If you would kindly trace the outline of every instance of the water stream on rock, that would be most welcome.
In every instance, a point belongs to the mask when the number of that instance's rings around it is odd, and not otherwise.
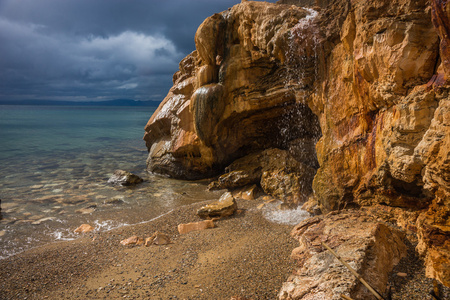
[[[307,106],[307,100],[308,94],[314,92],[313,85],[318,76],[318,58],[319,30],[315,22],[318,12],[310,8],[304,8],[308,12],[307,16],[299,21],[297,25],[292,28],[288,40],[288,46],[285,53],[286,62],[285,60],[286,69],[285,86],[287,93],[292,94],[296,98],[297,106],[293,109],[287,109],[281,125],[280,136],[282,142],[293,156],[298,160],[307,165],[315,169],[319,167],[317,160],[315,149],[315,145],[320,137],[321,133],[319,122],[317,118]],[[265,217],[275,222],[294,225],[306,218],[309,217],[309,213],[303,210],[299,207],[295,209],[283,210],[276,209],[271,205],[264,213]],[[302,186],[302,190],[305,194],[303,200],[307,197],[311,187]],[[296,122],[299,124],[292,124]]]

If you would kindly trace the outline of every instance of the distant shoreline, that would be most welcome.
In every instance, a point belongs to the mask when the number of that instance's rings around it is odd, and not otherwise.
[[[116,100],[98,101],[74,101],[40,100],[0,100],[0,105],[4,105],[41,106],[45,105],[50,106],[130,106],[155,107],[159,106],[160,102],[158,101],[138,101],[130,99],[114,99]]]

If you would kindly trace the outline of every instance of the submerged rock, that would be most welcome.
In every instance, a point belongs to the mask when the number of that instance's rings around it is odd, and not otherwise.
[[[143,179],[138,176],[127,171],[121,170],[116,170],[113,175],[109,178],[108,183],[120,185],[124,186],[128,186],[137,184],[143,182]]]
[[[197,210],[197,215],[203,218],[220,218],[232,215],[237,209],[237,204],[235,199],[230,192],[227,192],[222,195],[218,201],[212,203],[202,207]]]
[[[104,204],[107,205],[114,205],[112,206],[120,205],[124,204],[124,197],[122,196],[116,196],[112,198],[104,201]]]
[[[97,204],[95,203],[90,203],[90,204],[83,208],[79,209],[75,211],[76,213],[85,214],[90,214],[94,212],[97,208]]]
[[[353,299],[372,299],[370,293],[350,271],[320,243],[324,242],[329,246],[363,278],[376,290],[382,293],[387,289],[388,277],[393,268],[406,254],[406,247],[402,241],[405,235],[401,232],[378,221],[369,215],[356,211],[341,211],[307,219],[299,224],[292,230],[291,235],[300,242],[300,246],[292,251],[292,256],[297,262],[297,269],[284,284],[279,294],[279,299],[299,300],[304,299],[341,299],[341,294],[349,296]]]
[[[179,224],[178,227],[178,231],[180,234],[184,234],[188,233],[192,231],[204,230],[210,228],[214,228],[215,226],[214,221],[212,220],[205,220],[203,221],[195,222],[184,224]]]

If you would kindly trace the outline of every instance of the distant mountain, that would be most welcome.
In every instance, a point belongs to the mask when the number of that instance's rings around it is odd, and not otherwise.
[[[82,102],[70,101],[65,101],[43,100],[33,100],[0,100],[0,105],[37,105],[60,106],[159,106],[160,102],[158,101],[138,101],[130,99],[119,99],[104,101],[86,101]]]

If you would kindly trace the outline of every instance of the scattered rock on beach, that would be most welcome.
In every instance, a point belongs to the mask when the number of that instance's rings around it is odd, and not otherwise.
[[[143,182],[143,179],[138,176],[127,171],[121,170],[116,170],[113,175],[109,178],[108,183],[121,185],[124,186],[128,186],[137,184]]]
[[[220,217],[218,218],[229,216],[233,214],[237,209],[237,204],[235,199],[230,192],[227,192],[222,195],[218,201],[212,203],[202,207],[197,211],[198,216],[202,218],[208,218]]]
[[[143,238],[137,236],[134,236],[130,237],[121,241],[120,244],[125,245],[123,246],[132,245],[140,245],[144,244],[144,242]]]
[[[203,221],[195,222],[184,224],[179,224],[178,226],[178,230],[180,234],[184,234],[188,233],[192,231],[202,230],[215,227],[213,220],[205,220]]]
[[[163,233],[157,231],[150,237],[145,239],[145,246],[147,247],[153,244],[158,245],[165,245],[170,243],[171,242],[169,236]]]
[[[74,232],[77,233],[85,233],[90,232],[94,230],[95,230],[95,228],[88,224],[82,224],[82,225],[75,229]]]

